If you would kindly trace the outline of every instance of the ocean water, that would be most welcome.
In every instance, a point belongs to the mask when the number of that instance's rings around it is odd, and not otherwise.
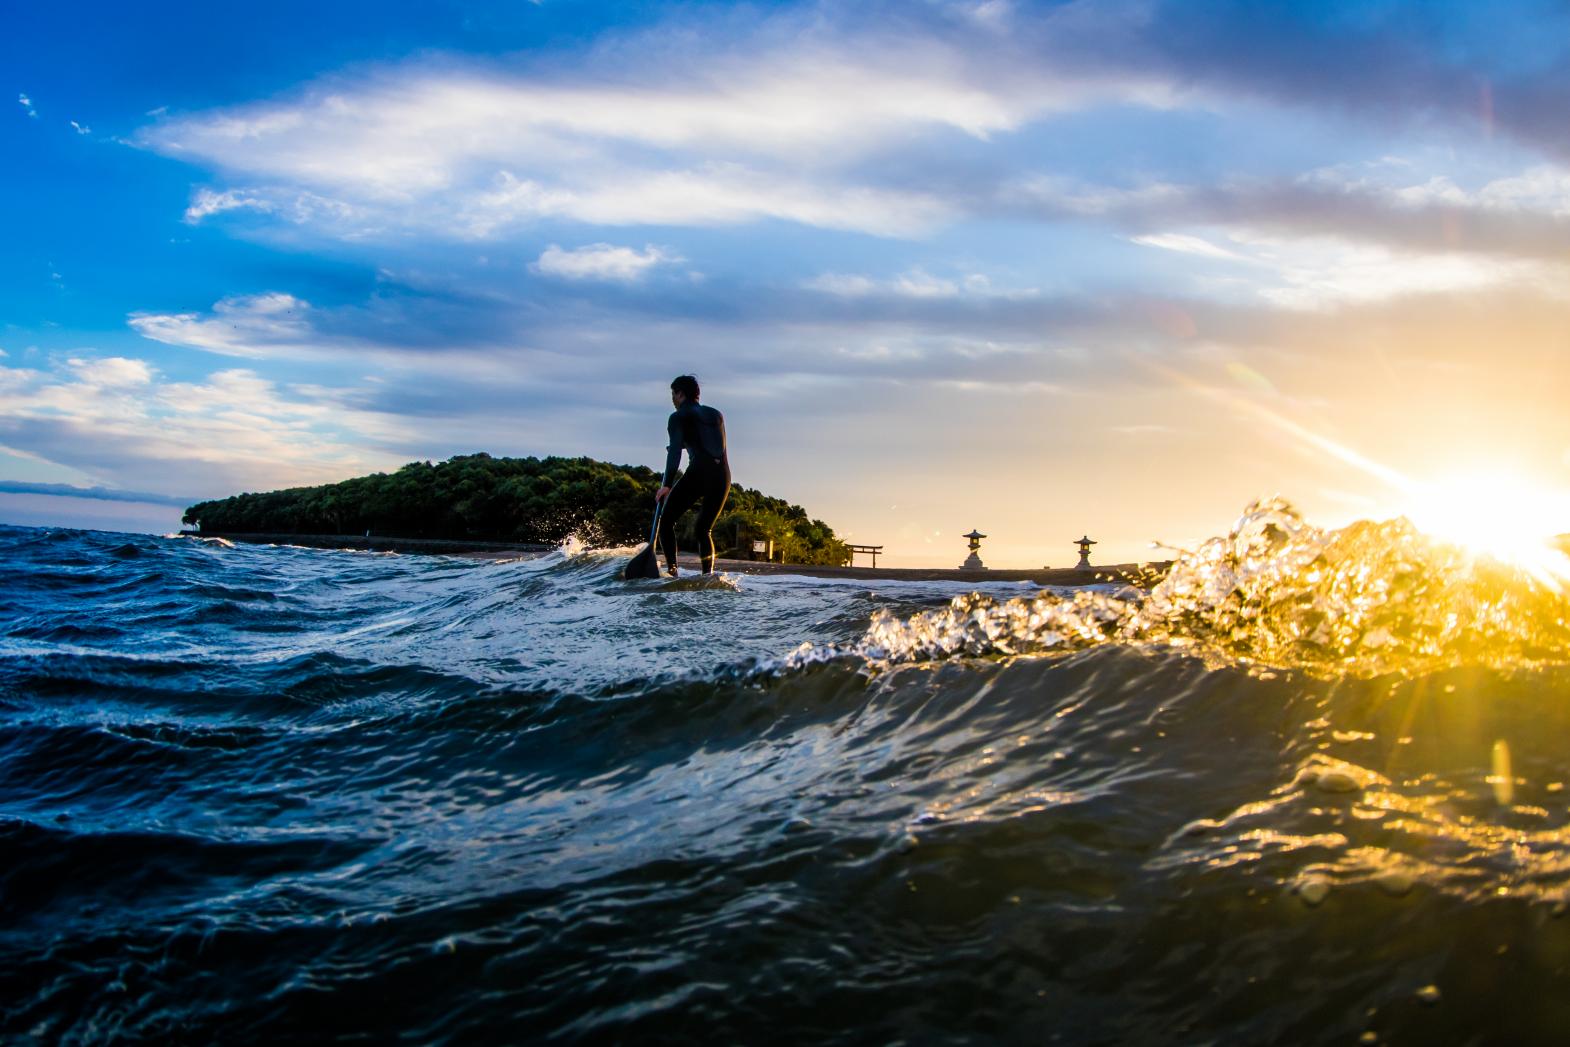
[[[0,528],[0,1038],[7,1042],[368,1042],[1195,1043],[1559,1043],[1570,1028],[1570,603],[1551,587],[1390,522],[1323,531],[1269,501],[1181,560],[1155,588],[1071,590],[763,577],[623,583],[620,552],[574,548],[515,562],[350,553],[80,531]]]

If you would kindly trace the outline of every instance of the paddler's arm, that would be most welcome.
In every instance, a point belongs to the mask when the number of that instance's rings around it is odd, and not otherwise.
[[[656,495],[656,501],[662,501],[668,496],[676,478],[680,463],[681,451],[683,445],[679,420],[676,412],[672,412],[668,421],[668,438],[667,457],[662,480],[662,485]]]

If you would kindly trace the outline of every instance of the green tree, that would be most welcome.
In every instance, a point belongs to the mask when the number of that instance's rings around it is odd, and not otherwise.
[[[623,545],[645,540],[660,475],[645,467],[614,465],[588,458],[501,458],[480,452],[437,463],[413,461],[391,474],[377,473],[323,486],[240,494],[188,506],[182,519],[211,533],[360,534],[368,530],[379,536],[521,541],[554,544],[573,534],[592,545]],[[721,556],[737,552],[740,543],[756,538],[772,539],[786,562],[822,564],[849,563],[849,552],[830,527],[795,504],[736,485],[714,532]],[[693,517],[688,516],[678,534],[686,548],[692,548]]]

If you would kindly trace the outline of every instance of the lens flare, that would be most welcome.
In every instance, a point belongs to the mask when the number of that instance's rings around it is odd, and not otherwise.
[[[1436,482],[1415,485],[1408,493],[1403,513],[1418,529],[1435,538],[1463,547],[1469,551],[1521,569],[1536,580],[1557,590],[1570,583],[1570,557],[1566,556],[1558,535],[1570,528],[1570,495],[1549,491],[1506,473],[1476,473],[1446,477]]]

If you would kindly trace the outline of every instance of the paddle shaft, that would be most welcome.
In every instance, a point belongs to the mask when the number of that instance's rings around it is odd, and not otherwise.
[[[657,500],[656,509],[651,527],[649,542],[650,548],[655,548],[659,523],[667,499]]]

